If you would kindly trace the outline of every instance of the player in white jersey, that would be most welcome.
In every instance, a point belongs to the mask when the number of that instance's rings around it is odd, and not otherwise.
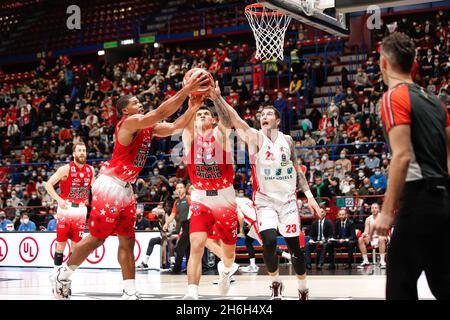
[[[239,268],[239,271],[247,273],[258,273],[259,268],[256,264],[255,251],[253,245],[255,239],[261,246],[263,243],[261,236],[259,233],[256,209],[252,199],[244,197],[236,198],[237,209],[241,233],[245,236],[245,243],[248,253],[250,262],[249,266]],[[290,261],[292,256],[287,252],[280,250],[282,249],[276,248],[276,255],[282,257]]]
[[[278,130],[280,122],[280,114],[274,107],[268,106],[264,107],[261,113],[260,123],[262,130],[251,128],[221,96],[217,83],[215,87],[210,89],[209,96],[214,103],[222,121],[228,122],[236,129],[239,137],[248,144],[253,176],[254,202],[256,206],[258,225],[264,248],[263,256],[271,279],[272,299],[278,300],[282,298],[283,285],[279,277],[278,264],[278,258],[276,254],[277,229],[283,236],[291,254],[291,260],[298,279],[299,299],[307,300],[309,291],[306,284],[306,276],[305,255],[299,244],[300,226],[300,218],[296,196],[297,190],[303,191],[308,199],[308,204],[316,215],[319,211],[319,206],[313,197],[303,172],[296,166],[297,158],[293,139]]]

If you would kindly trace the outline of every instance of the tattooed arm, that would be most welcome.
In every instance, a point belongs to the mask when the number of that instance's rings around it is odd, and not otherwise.
[[[238,114],[235,109],[230,106],[221,95],[220,90],[216,82],[216,88],[211,87],[209,94],[209,97],[213,102],[224,126],[229,127],[227,128],[234,127],[237,131],[237,133],[241,139],[249,144],[254,144],[259,145],[262,140],[260,136],[261,133],[257,130],[249,126]]]
[[[291,156],[290,158],[297,173],[297,190],[303,191],[308,200],[308,204],[310,208],[315,214],[319,215],[320,208],[313,196],[310,190],[308,182],[304,174],[300,168],[297,163],[297,154],[294,142],[291,136],[285,135],[286,138],[290,146],[291,152]]]

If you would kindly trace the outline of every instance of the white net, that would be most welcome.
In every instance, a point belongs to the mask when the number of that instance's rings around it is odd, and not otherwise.
[[[291,17],[258,4],[259,5],[251,5],[246,7],[245,14],[253,31],[256,42],[256,53],[255,57],[261,59],[271,59],[275,57],[283,61],[283,49],[285,33],[291,20]]]

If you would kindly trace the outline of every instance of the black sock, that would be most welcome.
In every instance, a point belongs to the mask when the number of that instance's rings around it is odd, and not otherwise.
[[[57,266],[61,266],[63,262],[63,253],[61,253],[55,252],[54,261],[54,265]]]

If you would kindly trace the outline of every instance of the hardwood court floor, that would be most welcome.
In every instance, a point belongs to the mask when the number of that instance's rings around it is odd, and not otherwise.
[[[312,270],[308,272],[308,285],[310,289],[310,300],[375,300],[384,299],[385,279],[385,270],[381,270],[376,266],[371,266],[363,270],[356,269],[350,270],[339,269],[335,271],[324,270],[322,271]],[[0,300],[53,300],[48,276],[51,269],[47,268],[14,268],[0,267]],[[121,274],[119,270],[91,269],[78,269],[72,277],[72,300],[115,300],[121,298]],[[202,276],[199,292],[200,299],[267,300],[270,294],[269,287],[269,278],[266,274],[265,268],[261,266],[258,274],[248,274],[237,272],[234,276],[236,280],[231,286],[229,294],[226,298],[219,295],[217,286],[211,283],[219,277],[213,272]],[[154,270],[136,272],[136,279],[137,286],[144,300],[155,300],[166,299],[181,300],[186,291],[187,279],[185,274],[178,275],[162,274]],[[284,295],[286,299],[297,299],[297,282],[290,264],[280,266],[280,276],[285,287]],[[429,289],[424,275],[421,275],[418,285],[420,299],[434,299]]]

